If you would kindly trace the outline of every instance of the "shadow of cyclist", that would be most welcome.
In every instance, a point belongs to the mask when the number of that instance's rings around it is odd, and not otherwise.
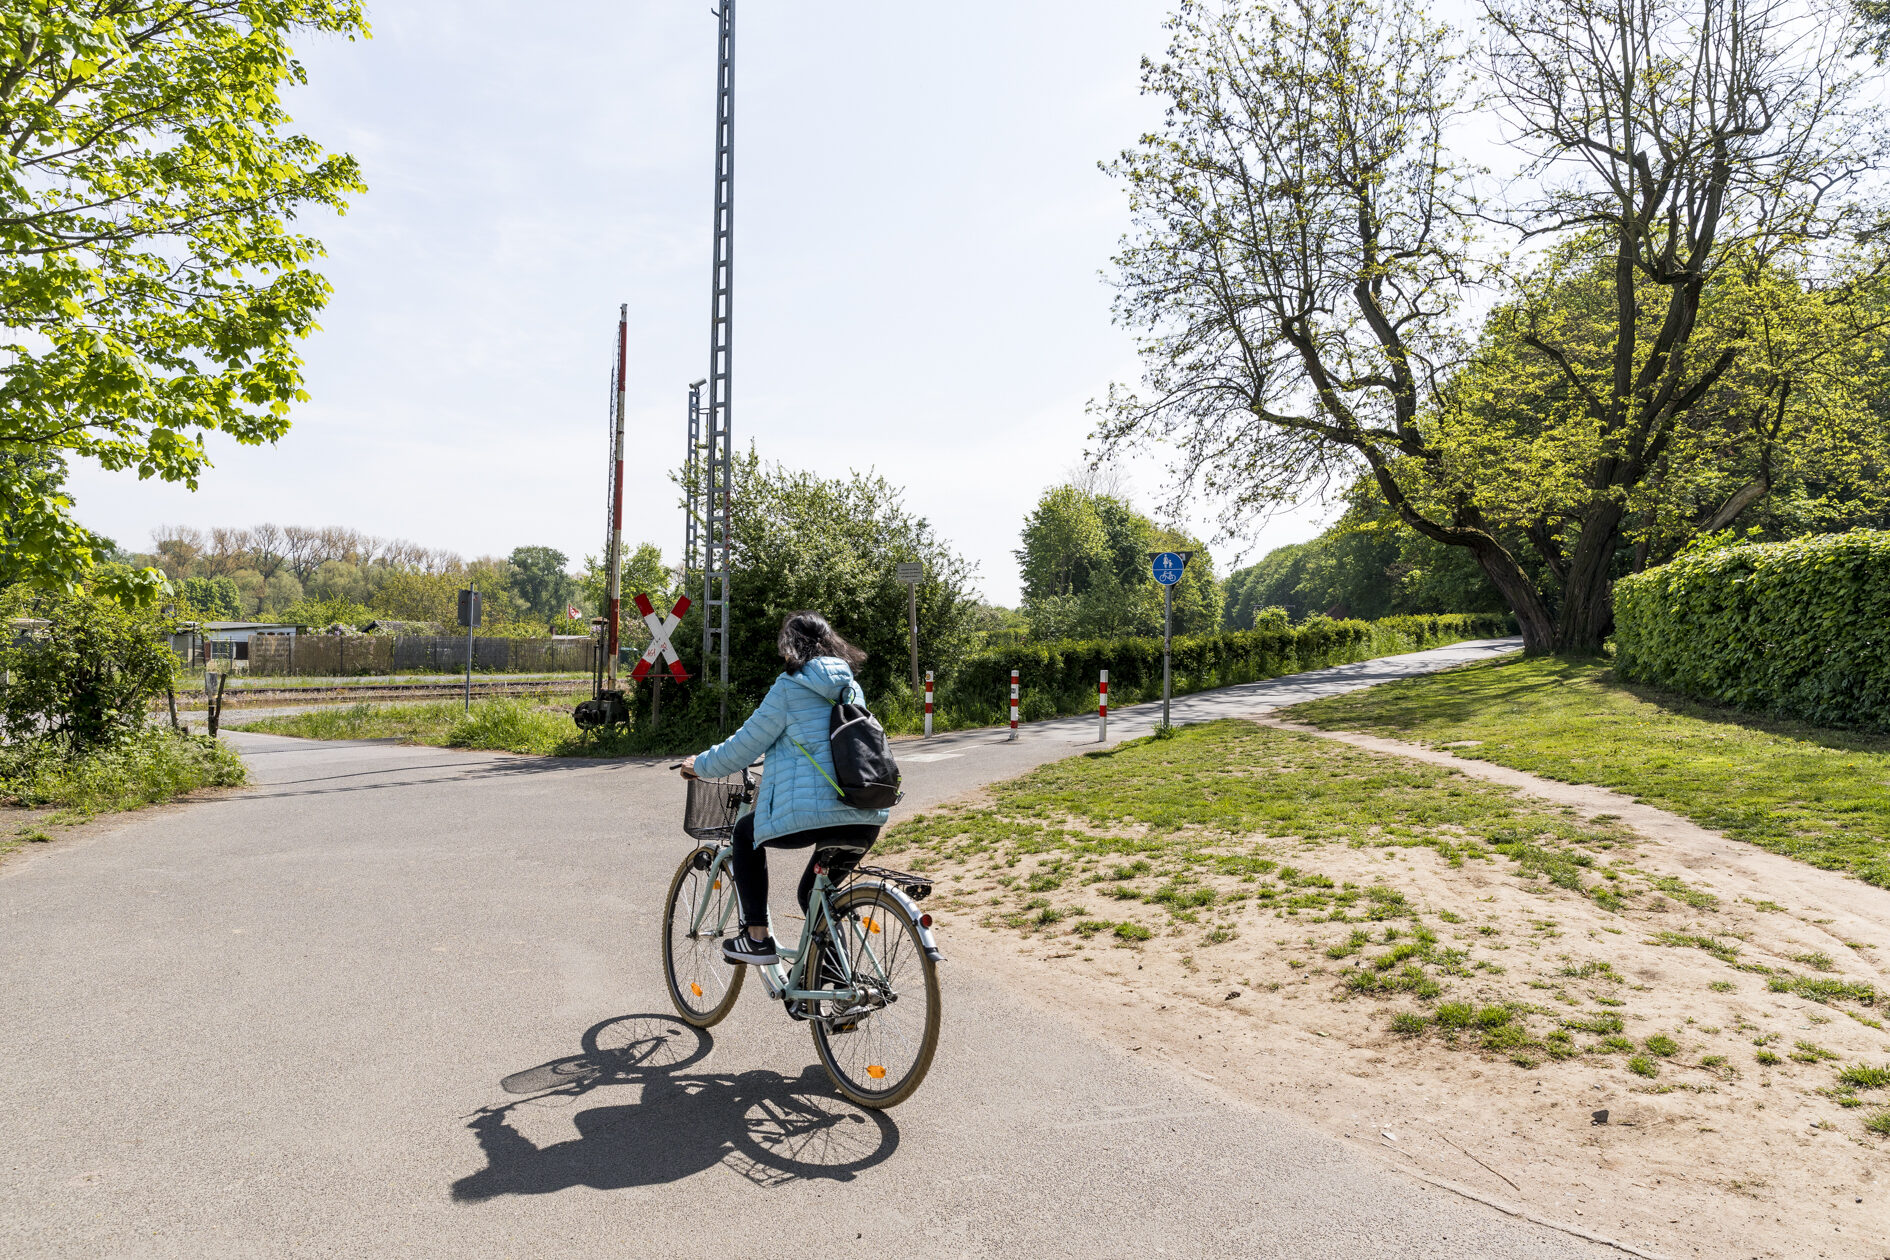
[[[708,1034],[667,1016],[632,1015],[606,1021],[585,1032],[585,1052],[507,1076],[501,1087],[521,1098],[477,1111],[468,1122],[486,1157],[488,1166],[453,1183],[454,1200],[475,1203],[508,1194],[543,1194],[574,1187],[616,1189],[678,1181],[721,1163],[762,1185],[800,1179],[846,1180],[890,1157],[898,1143],[898,1127],[884,1114],[858,1108],[837,1096],[821,1069],[811,1065],[798,1079],[762,1069],[734,1075],[688,1071],[713,1045]],[[611,1093],[571,1117],[578,1137],[540,1147],[513,1126],[515,1109],[583,1097],[603,1089],[635,1098],[617,1102]]]

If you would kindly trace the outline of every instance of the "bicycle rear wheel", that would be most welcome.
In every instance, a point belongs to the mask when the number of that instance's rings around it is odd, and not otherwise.
[[[748,968],[728,964],[721,953],[725,927],[740,920],[731,903],[735,895],[732,878],[726,869],[710,875],[717,849],[706,845],[685,856],[670,885],[664,913],[663,958],[670,997],[680,1017],[694,1027],[705,1028],[720,1022],[734,1006]],[[698,905],[703,907],[700,931],[692,931]]]
[[[941,1004],[936,965],[925,952],[917,923],[904,906],[878,884],[856,884],[840,893],[832,905],[831,947],[842,951],[856,984],[866,993],[865,1010],[851,1017],[831,1009],[809,1022],[820,1061],[841,1093],[859,1106],[876,1109],[890,1107],[910,1096],[924,1079],[936,1051],[941,1021]]]

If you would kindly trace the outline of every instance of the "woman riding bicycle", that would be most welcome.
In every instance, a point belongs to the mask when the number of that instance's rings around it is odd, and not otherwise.
[[[732,838],[731,864],[744,929],[723,945],[723,956],[733,964],[771,964],[778,961],[777,944],[768,932],[768,871],[762,848],[836,848],[849,851],[831,864],[828,875],[837,884],[852,871],[887,821],[889,811],[851,808],[840,799],[833,785],[834,767],[827,735],[832,705],[843,700],[863,705],[866,699],[852,672],[866,655],[842,638],[819,613],[803,611],[789,614],[782,624],[777,646],[787,665],[753,715],[730,738],[682,763],[685,777],[725,778],[734,775],[765,754],[766,762],[754,810],[737,821]],[[816,872],[812,858],[799,886],[799,903],[805,912]]]

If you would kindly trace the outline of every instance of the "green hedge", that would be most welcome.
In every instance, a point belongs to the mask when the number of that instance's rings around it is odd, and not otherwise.
[[[1663,566],[1617,582],[1614,597],[1617,667],[1621,676],[1752,711],[1790,715],[1824,725],[1890,729],[1890,531],[1859,531],[1772,544],[1744,544],[1680,557]]]
[[[1175,639],[1173,647],[1174,694],[1182,694],[1453,643],[1514,633],[1514,620],[1505,613],[1391,617],[1374,622],[1316,619],[1298,627],[1273,627]],[[1020,670],[1021,714],[1026,721],[1094,711],[1099,671],[1109,669],[1112,708],[1160,698],[1163,648],[1159,637],[1114,640],[1067,640],[1007,648],[965,658],[939,698],[958,726],[1006,720],[1011,669]]]

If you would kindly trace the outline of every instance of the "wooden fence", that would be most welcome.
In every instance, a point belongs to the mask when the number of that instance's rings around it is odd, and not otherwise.
[[[401,671],[456,672],[466,668],[467,639],[459,636],[364,636],[257,634],[250,640],[249,675],[336,676],[389,673]],[[491,672],[591,672],[595,665],[596,643],[589,636],[563,636],[547,639],[473,638],[473,669]]]

